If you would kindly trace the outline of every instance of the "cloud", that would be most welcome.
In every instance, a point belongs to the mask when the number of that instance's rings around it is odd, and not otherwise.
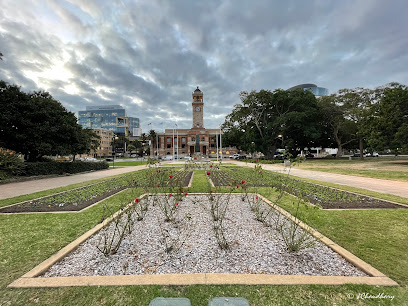
[[[284,2],[264,0],[252,1],[235,0],[189,1],[147,1],[51,0],[28,3],[22,0],[5,0],[0,11],[0,50],[4,55],[0,65],[0,79],[22,86],[24,90],[47,90],[70,110],[76,113],[88,105],[119,104],[125,107],[129,116],[139,117],[144,130],[151,121],[153,128],[161,128],[160,121],[170,126],[177,121],[180,128],[191,128],[191,93],[198,85],[203,90],[205,105],[205,127],[217,127],[239,101],[239,92],[264,89],[288,88],[297,84],[310,82],[328,88],[331,93],[341,88],[374,87],[393,81],[408,84],[408,73],[405,68],[408,64],[408,39],[406,32],[408,21],[404,14],[406,5],[404,0],[385,1],[329,1],[321,0],[307,1],[293,0]]]

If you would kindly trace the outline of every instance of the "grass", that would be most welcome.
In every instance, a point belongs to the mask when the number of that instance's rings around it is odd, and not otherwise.
[[[115,168],[124,167],[133,166],[146,165],[147,163],[147,161],[141,162],[143,161],[116,161],[115,163],[111,162],[108,162],[109,165],[112,169],[113,165],[114,164],[115,164]]]
[[[307,168],[307,170],[311,170],[325,172],[341,174],[358,176],[383,179],[392,180],[408,181],[408,172],[399,171],[371,170],[357,169],[335,168],[315,168]]]
[[[240,296],[248,299],[251,305],[400,305],[404,305],[408,299],[408,237],[408,210],[331,211],[315,210],[304,211],[304,220],[319,231],[398,282],[401,287],[377,287],[361,285],[326,286],[322,285],[292,286],[269,286],[265,285],[249,286],[242,285],[146,286],[131,286],[93,287],[10,289],[5,286],[22,275],[97,224],[100,220],[103,210],[102,203],[80,213],[70,214],[46,214],[0,215],[0,305],[146,305],[154,298],[159,296],[172,297],[188,297],[193,305],[207,305],[210,298],[218,296]],[[104,201],[117,209],[140,194],[143,190],[137,189],[113,197]],[[207,192],[207,180],[205,171],[195,171],[192,192]],[[392,302],[388,299],[347,299],[350,293],[356,296],[361,293],[380,294],[395,296]],[[280,205],[291,212],[293,197],[285,196]],[[269,188],[259,189],[262,194],[271,199],[277,196]]]
[[[345,158],[337,159],[310,159],[296,166],[301,169],[313,170],[318,171],[334,173],[351,175],[383,179],[404,181],[408,181],[408,158],[404,157],[381,157],[377,158],[366,158],[362,160],[356,158],[349,160]]]
[[[324,182],[311,179],[303,178],[295,176],[296,179],[322,185],[337,188],[343,190],[362,194],[378,198],[408,205],[408,198],[406,198],[390,194],[386,194],[373,191],[360,188],[337,184]]]

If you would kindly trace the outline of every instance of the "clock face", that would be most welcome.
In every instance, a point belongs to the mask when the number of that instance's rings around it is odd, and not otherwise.
[[[200,107],[196,107],[195,109],[198,113],[199,112],[201,108]]]

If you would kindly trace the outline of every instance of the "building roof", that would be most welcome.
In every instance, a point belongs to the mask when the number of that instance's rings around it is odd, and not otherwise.
[[[303,88],[308,88],[317,87],[317,85],[308,83],[304,84],[302,84],[294,86],[288,89],[288,90],[292,90],[300,88],[305,89]]]

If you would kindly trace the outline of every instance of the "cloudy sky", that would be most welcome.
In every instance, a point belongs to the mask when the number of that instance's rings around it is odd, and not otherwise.
[[[328,88],[331,93],[343,88],[365,87],[372,88],[394,81],[408,85],[408,4],[406,0],[284,0],[244,0],[210,0],[202,1],[180,0],[2,0],[0,8],[0,52],[4,53],[0,65],[0,79],[21,86],[24,91],[47,90],[68,109],[76,114],[87,106],[119,104],[126,108],[128,116],[139,117],[145,132],[150,126],[160,131],[163,127],[171,128],[177,123],[179,128],[192,128],[191,94],[198,85],[203,92],[205,105],[204,124],[207,128],[216,128],[239,101],[239,91],[286,88],[302,83],[312,83]]]

